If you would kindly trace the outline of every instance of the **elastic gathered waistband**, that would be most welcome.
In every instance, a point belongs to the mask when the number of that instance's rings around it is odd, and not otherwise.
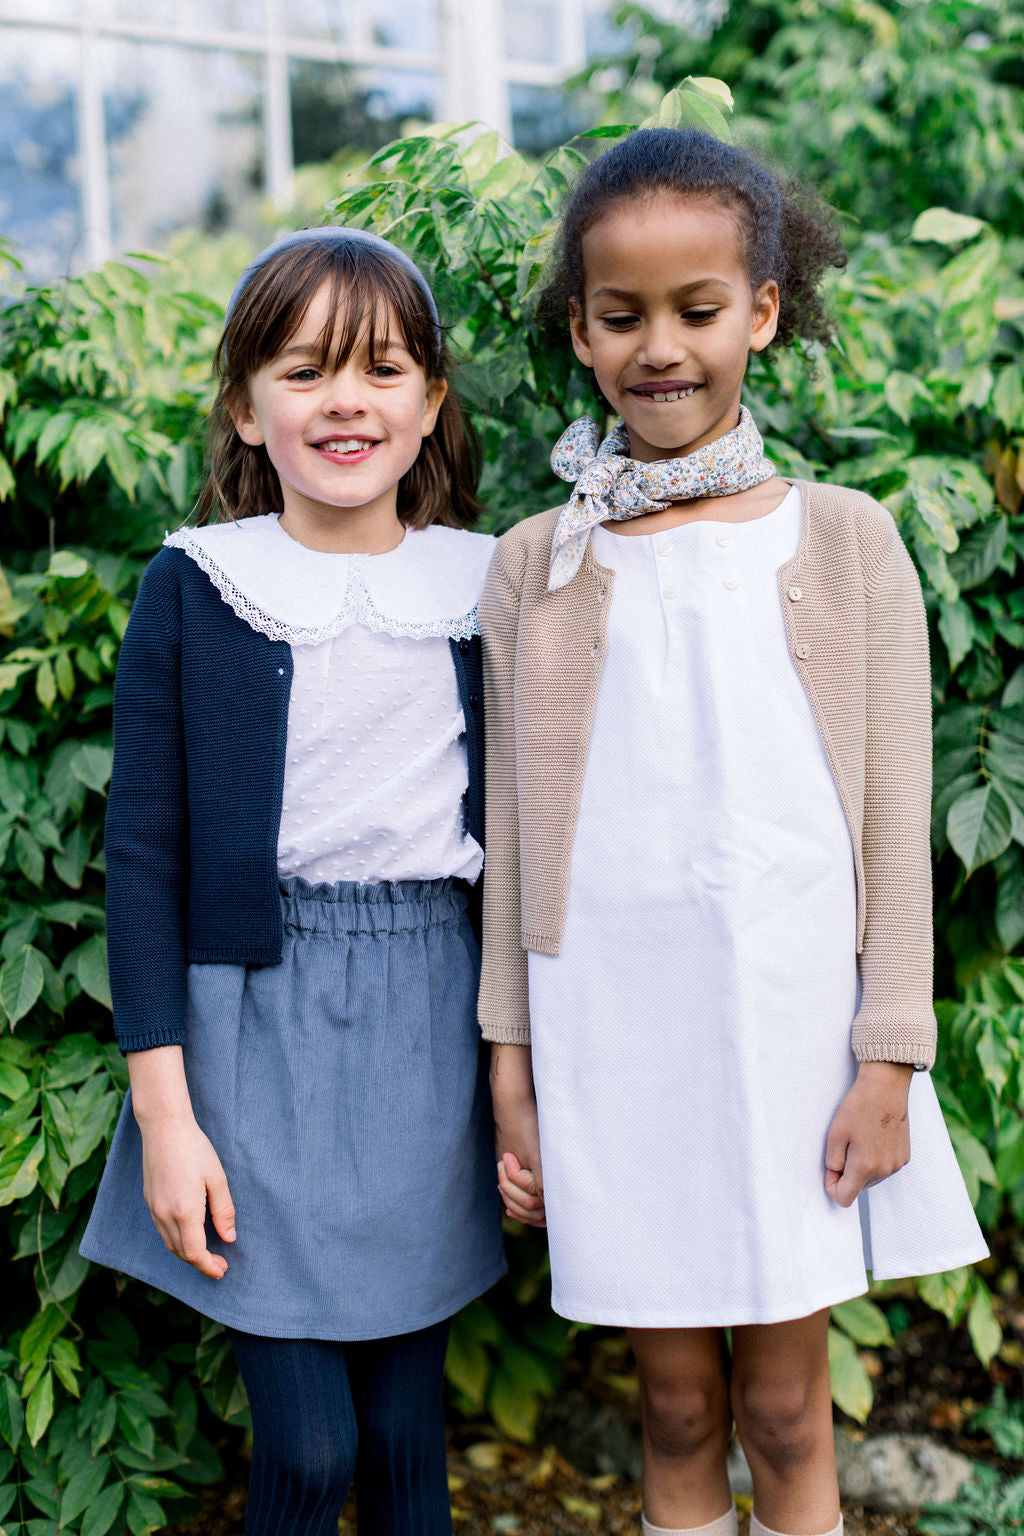
[[[409,931],[461,919],[467,908],[466,886],[453,877],[425,880],[363,883],[350,881],[312,884],[301,877],[292,877],[280,882],[285,929],[328,934]]]

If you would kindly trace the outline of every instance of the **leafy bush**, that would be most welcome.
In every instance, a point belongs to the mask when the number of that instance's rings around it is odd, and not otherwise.
[[[144,1531],[169,1519],[168,1500],[216,1475],[215,1417],[244,1418],[244,1404],[222,1335],[194,1316],[156,1293],[84,1266],[76,1249],[125,1081],[110,1035],[102,930],[101,824],[110,759],[110,696],[117,646],[143,562],[192,504],[218,311],[173,269],[112,263],[80,280],[18,295],[0,313],[0,485],[8,518],[0,542],[0,854],[6,895],[0,913],[0,1107],[0,1198],[12,1262],[0,1381],[0,1516],[9,1533]],[[1019,364],[1024,308],[1015,210],[989,176],[969,215],[943,206],[965,202],[924,178],[893,233],[866,227],[834,289],[840,341],[807,370],[796,356],[758,359],[747,395],[781,470],[859,485],[891,506],[923,574],[932,633],[937,721],[935,818],[939,975],[945,1040],[937,1080],[956,1146],[985,1227],[1024,1213],[1024,959],[1024,675],[1018,665],[1024,610],[1016,566],[1024,554],[1024,385]],[[539,170],[486,134],[470,142],[455,129],[425,131],[384,149],[330,207],[332,215],[394,235],[431,270],[464,361],[460,383],[488,453],[485,486],[495,530],[558,499],[546,454],[564,423],[596,402],[568,347],[550,352],[530,326],[564,188],[584,159],[626,129],[612,123],[560,150]],[[547,1310],[544,1243],[535,1233],[510,1232],[511,1280],[456,1321],[448,1367],[456,1404],[527,1440],[542,1396],[556,1385],[569,1333]],[[834,1309],[831,1353],[837,1402],[859,1419],[870,1409],[871,1387],[856,1349],[888,1342],[888,1323],[880,1305],[865,1299]],[[953,1322],[965,1321],[983,1361],[999,1348],[1000,1330],[985,1280],[974,1270],[925,1279],[918,1290]],[[695,122],[727,135],[726,90],[712,80],[674,90],[657,108],[662,122]],[[834,27],[886,8],[802,1],[746,11]],[[773,134],[807,120],[816,82],[806,70],[764,119]],[[1020,95],[991,94],[1010,115],[1003,147],[1016,145]],[[733,84],[749,100],[756,47]],[[903,10],[924,27],[924,13],[979,9],[946,5]],[[984,71],[992,61],[966,52],[955,67]],[[856,132],[829,153],[860,155]]]

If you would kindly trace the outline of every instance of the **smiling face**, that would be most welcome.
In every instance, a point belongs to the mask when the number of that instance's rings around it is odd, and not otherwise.
[[[280,481],[283,503],[281,527],[314,548],[339,527],[341,514],[351,531],[357,526],[363,543],[368,532],[402,534],[396,511],[398,484],[419,455],[423,438],[432,432],[448,385],[442,380],[430,380],[408,351],[394,317],[388,316],[387,332],[371,350],[369,327],[360,332],[347,357],[323,357],[323,337],[332,319],[332,288],[327,282],[316,293],[294,333],[286,341],[282,350],[249,378],[246,398],[230,408],[235,427],[245,444],[264,447]]]
[[[663,192],[612,204],[587,231],[583,239],[584,297],[571,306],[571,334],[576,355],[593,370],[601,391],[613,411],[622,416],[629,433],[631,457],[645,462],[685,456],[738,425],[741,388],[749,352],[763,350],[775,334],[778,317],[778,287],[769,281],[752,296],[734,214],[714,199]]]

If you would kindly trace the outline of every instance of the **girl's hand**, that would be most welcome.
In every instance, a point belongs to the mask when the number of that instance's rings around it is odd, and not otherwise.
[[[492,1047],[491,1086],[496,1138],[498,1186],[508,1216],[523,1223],[538,1227],[546,1226],[537,1109],[533,1085],[531,1052],[529,1046],[496,1045]]]
[[[235,1241],[235,1213],[224,1171],[214,1148],[195,1120],[185,1077],[181,1046],[167,1046],[127,1054],[133,1109],[142,1137],[144,1196],[160,1236],[171,1252],[210,1278],[221,1279],[229,1266],[222,1256],[208,1252],[204,1220],[208,1209],[217,1234],[226,1242]]]
[[[228,1269],[227,1260],[207,1249],[205,1223],[207,1207],[218,1235],[226,1242],[236,1241],[235,1212],[223,1167],[210,1141],[194,1119],[183,1121],[163,1121],[151,1124],[142,1132],[144,1197],[161,1238],[171,1252],[209,1278],[221,1279]]]
[[[832,1123],[827,1140],[825,1191],[840,1207],[849,1207],[864,1188],[880,1183],[909,1162],[911,1153],[907,1101],[913,1069],[909,1065],[879,1061],[861,1063],[855,1082],[842,1101]]]

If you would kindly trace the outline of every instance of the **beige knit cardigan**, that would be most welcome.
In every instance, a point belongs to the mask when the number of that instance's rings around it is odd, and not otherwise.
[[[846,488],[800,482],[803,529],[796,554],[777,573],[791,655],[818,724],[852,838],[857,886],[857,941],[863,997],[851,1031],[856,1058],[931,1064],[934,1058],[930,852],[931,718],[927,633],[919,581],[890,514],[868,496]],[[546,591],[553,533],[560,507],[523,520],[499,540],[481,601],[487,740],[486,854],[480,1027],[488,1040],[524,1044],[530,1042],[527,950],[557,956],[566,906],[570,863],[615,573],[597,564],[591,539],[576,577],[557,592]],[[644,787],[623,785],[622,816]]]

